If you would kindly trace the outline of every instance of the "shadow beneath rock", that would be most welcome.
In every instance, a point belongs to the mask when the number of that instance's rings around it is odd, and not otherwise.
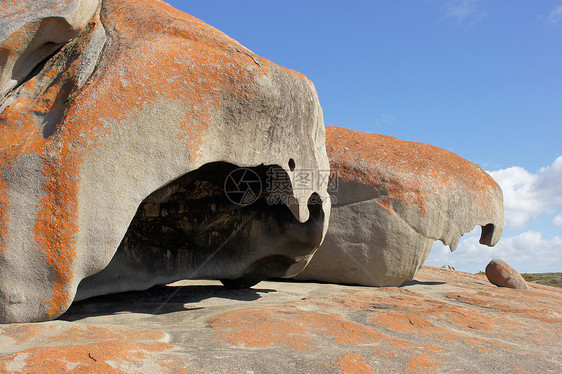
[[[431,286],[436,285],[442,285],[447,284],[446,282],[430,281],[421,281],[414,280],[410,281],[407,281],[401,284],[400,287],[410,286],[417,285],[427,285]]]
[[[132,291],[94,297],[73,303],[66,313],[57,319],[67,321],[75,321],[94,316],[111,315],[126,312],[159,315],[182,311],[203,309],[196,304],[208,298],[217,298],[241,301],[252,301],[261,298],[261,293],[277,292],[275,290],[254,288],[237,290],[228,289],[222,286],[206,285],[190,285],[186,286],[156,286],[144,291]]]

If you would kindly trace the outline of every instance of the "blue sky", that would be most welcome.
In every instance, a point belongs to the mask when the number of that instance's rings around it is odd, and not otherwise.
[[[256,53],[284,66],[305,74],[314,82],[323,108],[325,125],[338,125],[357,130],[394,136],[405,140],[428,143],[454,152],[480,165],[492,174],[504,190],[507,224],[501,242],[494,249],[477,245],[475,233],[468,234],[454,254],[437,243],[427,263],[433,265],[451,264],[459,270],[474,272],[483,269],[491,257],[501,257],[521,272],[562,271],[562,157],[562,111],[562,1],[485,1],[471,0],[437,1],[430,0],[374,1],[212,1],[168,1],[174,6],[218,28]],[[356,109],[379,88],[378,92],[351,118]]]

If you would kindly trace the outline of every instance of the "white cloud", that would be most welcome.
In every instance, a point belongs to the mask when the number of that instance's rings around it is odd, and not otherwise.
[[[397,118],[392,115],[387,113],[383,113],[375,122],[376,126],[381,127],[387,127],[396,120],[396,119]]]
[[[547,18],[547,23],[552,25],[556,25],[562,23],[562,5],[558,5],[552,10]]]
[[[468,19],[480,19],[484,17],[485,13],[478,11],[476,4],[477,0],[455,0],[448,3],[447,17],[454,18],[459,22],[464,21]]]
[[[504,200],[504,207],[506,222],[507,225],[513,228],[521,228],[532,217],[536,217],[545,209],[546,205],[540,198],[533,187],[536,183],[537,177],[520,167],[511,167],[511,168],[494,171],[489,173],[500,186],[502,189]]]
[[[502,188],[504,198],[504,204],[506,223],[508,227],[517,229],[523,227],[531,218],[535,218],[542,214],[558,206],[562,206],[562,156],[559,156],[551,166],[541,168],[537,174],[533,174],[520,167],[513,167],[496,171],[488,172]]]
[[[447,16],[449,17],[453,17],[460,21],[468,17],[473,14],[475,10],[474,7],[474,1],[466,0],[457,0],[450,3],[449,4]]]
[[[483,270],[491,259],[497,257],[501,258],[520,272],[556,272],[562,270],[562,238],[558,235],[548,238],[544,238],[542,233],[535,231],[527,231],[508,237],[503,237],[495,247],[489,247],[479,244],[480,228],[478,227],[465,236],[454,253],[450,252],[448,247],[436,242],[426,263],[429,265],[440,266],[447,264],[464,271],[475,272]],[[549,166],[544,167],[534,174],[521,167],[515,167],[489,172],[501,187],[504,195],[504,204],[506,225],[513,229],[520,229],[531,219],[546,213],[552,213],[557,214],[552,221],[552,225],[562,227],[562,215],[560,211],[562,204],[562,155]]]
[[[543,193],[555,206],[562,206],[562,156],[559,156],[551,166],[545,167],[540,169],[538,175],[537,188],[539,193]]]
[[[479,244],[479,228],[471,232],[459,245],[458,249],[452,253],[440,242],[435,243],[426,264],[436,266],[441,266],[447,264],[451,265],[458,270],[473,272],[483,270],[490,260],[497,257],[501,258],[520,272],[552,272],[559,271],[562,267],[562,237],[556,236],[550,239],[545,239],[540,232],[528,231],[512,237],[504,238],[494,247],[489,247]]]

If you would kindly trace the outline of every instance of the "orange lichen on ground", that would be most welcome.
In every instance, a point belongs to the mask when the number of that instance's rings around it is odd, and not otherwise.
[[[110,329],[103,327],[88,325],[81,325],[72,327],[56,336],[51,339],[52,342],[57,342],[72,341],[78,343],[84,343],[97,341],[114,340],[121,340],[125,341],[136,340],[159,341],[165,339],[166,335],[162,331],[150,330],[146,330],[124,329],[120,328]]]
[[[334,299],[333,302],[339,303],[346,308],[358,310],[383,304],[385,308],[393,311],[380,311],[374,316],[382,319],[381,322],[389,322],[395,319],[401,320],[404,324],[392,323],[387,327],[394,328],[399,328],[411,331],[419,330],[414,326],[418,325],[424,327],[425,331],[433,329],[434,324],[422,317],[432,317],[436,319],[445,319],[454,326],[461,328],[470,328],[491,331],[496,327],[501,325],[500,321],[483,314],[475,310],[458,307],[452,304],[439,300],[431,298],[406,290],[396,289],[400,292],[389,293],[381,297],[380,295],[375,298],[366,298],[363,296],[353,296],[354,302],[349,302],[344,299]],[[399,311],[407,312],[405,314],[395,314]],[[406,322],[408,326],[404,327]]]
[[[441,327],[440,327],[420,316],[409,313],[390,311],[378,311],[375,315],[370,318],[370,321],[374,323],[385,327],[391,330],[402,333],[416,333],[421,336],[426,336],[435,333],[442,333],[448,331]]]
[[[316,303],[323,308],[328,309],[332,308],[357,312],[369,311],[368,321],[375,327],[390,330],[392,336],[400,332],[402,339],[411,345],[412,339],[424,339],[425,347],[428,351],[440,351],[439,346],[446,342],[457,342],[477,349],[483,352],[493,348],[504,349],[510,349],[509,345],[496,341],[497,336],[510,337],[520,333],[521,322],[515,321],[506,326],[502,315],[497,312],[459,306],[449,302],[431,298],[419,293],[407,289],[389,288],[384,292],[370,295],[360,291],[347,291],[345,295],[306,301]],[[479,337],[470,337],[460,331],[474,331]]]
[[[162,331],[126,329],[117,327],[106,327],[86,325],[79,325],[66,329],[53,325],[15,325],[0,328],[2,335],[10,337],[15,340],[14,348],[22,345],[22,350],[8,355],[0,356],[0,372],[16,371],[30,373],[70,372],[75,373],[88,372],[111,373],[130,373],[131,367],[142,368],[145,363],[155,363],[168,372],[179,372],[182,368],[181,361],[175,356],[166,352],[173,350],[173,346],[163,341],[166,336]],[[159,353],[158,360],[154,360],[152,354]],[[40,341],[42,346],[33,346]],[[31,348],[24,348],[31,345]]]
[[[434,373],[440,366],[434,361],[432,356],[424,353],[419,355],[410,361],[408,368],[408,373]]]
[[[71,372],[126,373],[126,370],[116,370],[113,366],[119,366],[119,362],[136,363],[141,366],[142,360],[146,358],[148,352],[161,351],[172,347],[165,343],[149,343],[105,342],[97,343],[31,348],[15,354],[0,357],[0,369],[7,372],[10,364],[20,356],[25,363],[24,369],[27,374],[38,373]]]
[[[208,320],[209,325],[214,329],[214,337],[228,342],[235,345],[244,345],[250,347],[265,347],[274,344],[282,345],[300,351],[312,350],[316,349],[315,336],[322,336],[331,338],[337,345],[349,345],[381,342],[379,341],[398,343],[400,342],[385,335],[346,319],[341,314],[312,312],[295,309],[283,310],[264,308],[251,308],[222,313]]]
[[[24,343],[29,341],[39,335],[45,332],[46,328],[42,326],[31,324],[9,324],[11,325],[2,326],[0,329],[0,333],[2,336],[6,336],[12,339],[16,342],[20,343]]]
[[[350,354],[341,355],[333,366],[339,369],[339,373],[344,374],[375,374],[376,372],[370,368],[369,364],[365,360],[362,354],[354,353],[348,353]]]
[[[53,322],[44,324],[0,326],[0,340],[4,341],[5,356],[0,357],[0,371],[20,365],[24,372],[32,372],[44,361],[49,368],[83,370],[90,361],[99,372],[125,372],[157,369],[151,372],[192,372],[191,366],[206,372],[242,372],[249,370],[261,372],[268,367],[283,367],[288,358],[302,371],[423,373],[438,372],[514,372],[521,370],[540,372],[560,372],[559,337],[562,333],[560,323],[529,317],[516,311],[506,311],[487,304],[479,305],[463,302],[448,296],[473,292],[478,297],[489,297],[510,305],[521,304],[521,308],[544,308],[556,313],[560,309],[562,291],[549,286],[520,292],[482,283],[481,277],[461,272],[446,273],[434,268],[423,267],[417,276],[418,284],[401,287],[374,288],[328,285],[311,286],[287,282],[271,282],[266,288],[274,286],[280,299],[266,299],[274,295],[263,294],[258,307],[238,309],[241,304],[215,300],[208,306],[179,311],[167,317],[145,315],[146,305],[139,306],[143,318],[113,315],[112,321],[132,324],[154,321],[168,333],[104,326],[83,325],[79,323]],[[173,344],[183,344],[172,349],[166,342],[168,334]],[[217,297],[215,289],[206,296]],[[128,300],[119,300],[127,306]],[[147,300],[152,306],[153,298]]]
[[[407,210],[413,205],[418,207],[422,216],[427,214],[426,207],[430,198],[449,191],[452,188],[467,188],[475,203],[486,206],[488,199],[483,192],[500,194],[501,190],[495,181],[478,166],[451,152],[426,144],[409,142],[388,136],[359,132],[337,127],[326,127],[326,144],[333,175],[344,181],[361,183],[374,186],[382,195],[378,204],[392,214],[396,203],[401,203]],[[361,164],[361,171],[356,167]]]
[[[470,330],[472,322],[468,319],[459,324],[465,326],[454,326],[462,329],[458,330],[448,327],[440,326],[419,315],[406,312],[380,311],[368,320],[377,326],[381,326],[393,331],[409,335],[405,340],[415,337],[423,338],[430,342],[434,342],[434,345],[426,346],[426,349],[433,352],[438,352],[444,350],[438,346],[446,342],[452,342],[457,341],[476,348],[483,352],[488,351],[490,346],[499,346],[497,342],[489,339],[476,338],[472,338],[460,333],[463,329]],[[445,325],[449,323],[455,325],[454,316],[452,321],[450,315],[446,317],[442,316],[439,319],[446,321]],[[508,348],[507,344],[501,347]],[[430,312],[427,317],[431,316]]]
[[[352,321],[340,314],[334,313],[307,311],[297,308],[300,303],[306,303],[302,301],[272,308],[258,308],[244,309],[222,313],[208,320],[209,326],[213,328],[213,337],[231,344],[265,348],[277,345],[281,345],[296,351],[316,351],[327,344],[345,347],[361,346],[368,347],[376,357],[385,360],[391,360],[395,356],[412,357],[411,351],[413,347],[425,350],[427,360],[442,349],[436,345],[413,342],[407,335],[403,339],[380,332],[373,328]],[[341,372],[363,372],[367,369],[371,370],[361,355],[351,353],[340,357],[336,364],[330,362],[329,367],[339,367]],[[307,299],[306,305],[316,305],[314,299]],[[438,360],[435,356],[431,367],[436,367]],[[418,358],[418,366],[427,365]],[[326,343],[326,337],[330,342]]]
[[[544,322],[553,323],[558,323],[562,322],[562,309],[560,309],[560,297],[558,300],[558,310],[555,305],[543,305],[549,304],[547,300],[543,303],[531,303],[527,302],[532,298],[512,297],[505,295],[495,295],[490,293],[482,292],[473,293],[467,292],[455,292],[449,293],[445,297],[456,300],[462,303],[469,304],[481,307],[499,310],[505,312],[520,314],[529,318],[536,319]],[[552,306],[556,307],[553,310]],[[527,293],[529,291],[523,291]],[[550,300],[554,301],[555,299]]]

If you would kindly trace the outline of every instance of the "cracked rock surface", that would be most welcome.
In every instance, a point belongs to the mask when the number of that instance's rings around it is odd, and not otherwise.
[[[287,192],[293,199],[285,204],[263,205],[266,195],[257,194],[261,202],[255,212],[232,205],[218,192],[211,196],[197,195],[202,183],[223,187],[217,177],[225,178],[233,167],[259,168],[265,166],[280,170],[292,182],[294,168],[316,171],[330,169],[324,146],[325,137],[322,114],[314,86],[304,76],[271,63],[207,24],[157,0],[75,0],[7,1],[0,2],[0,323],[50,320],[62,314],[74,299],[80,281],[107,268],[119,247],[119,254],[103,277],[113,283],[91,282],[80,287],[84,297],[129,289],[145,289],[155,284],[192,276],[231,279],[294,275],[305,266],[327,230],[330,205],[326,189],[311,187]],[[208,263],[202,263],[223,244],[233,231],[247,233],[257,244],[241,254],[244,243],[236,238]],[[173,243],[169,252],[138,233],[146,230]],[[198,207],[216,207],[207,216],[185,213]],[[144,274],[133,280],[122,276],[135,265]],[[190,203],[180,207],[178,191],[183,191]],[[163,264],[159,274],[152,273],[154,264]],[[169,223],[170,216],[182,218],[184,222]],[[269,237],[276,238],[277,246],[270,245]],[[173,259],[183,260],[176,268]],[[185,237],[193,242],[179,244]],[[261,169],[259,179],[268,172]]]
[[[389,136],[369,134],[337,127],[327,127],[326,144],[332,172],[330,188],[332,197],[332,211],[329,229],[323,244],[305,270],[298,275],[295,279],[376,286],[395,286],[412,279],[427,257],[434,242],[440,240],[454,251],[462,235],[478,225],[482,227],[480,243],[490,246],[497,244],[503,230],[503,199],[501,189],[491,177],[478,166],[455,154],[430,145],[403,141]]]

